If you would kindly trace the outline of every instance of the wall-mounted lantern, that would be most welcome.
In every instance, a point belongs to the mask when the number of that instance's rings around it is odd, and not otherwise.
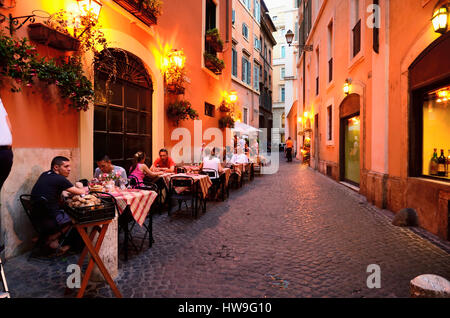
[[[186,80],[185,77],[185,66],[186,58],[183,50],[172,49],[168,52],[162,57],[161,70],[163,72],[168,92],[178,95],[180,94],[184,94],[185,89],[184,84]]]
[[[230,103],[234,103],[237,102],[238,98],[237,93],[236,91],[231,91],[229,95],[229,99]]]
[[[351,93],[351,80],[349,77],[348,80],[347,78],[343,87],[344,94],[347,96]]]
[[[294,33],[290,30],[288,30],[286,34],[285,35],[286,40],[289,45],[290,47],[292,42],[293,41],[294,35]]]
[[[100,12],[102,7],[102,3],[98,0],[77,0],[78,4],[78,7],[82,16],[90,16],[95,20],[97,21],[100,15]]]
[[[433,12],[433,16],[431,20],[432,22],[434,31],[437,33],[443,34],[447,32],[448,26],[448,19],[449,13],[448,4],[446,4],[439,6],[439,5],[434,8]]]

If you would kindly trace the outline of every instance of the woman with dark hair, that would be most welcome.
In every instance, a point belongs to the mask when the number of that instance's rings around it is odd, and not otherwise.
[[[144,152],[137,152],[134,156],[132,165],[130,168],[130,177],[134,177],[141,183],[143,183],[145,175],[146,176],[154,177],[159,175],[159,174],[151,171],[145,163],[146,155]]]

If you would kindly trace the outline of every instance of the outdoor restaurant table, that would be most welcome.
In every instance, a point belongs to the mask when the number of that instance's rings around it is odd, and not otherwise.
[[[153,203],[158,195],[155,191],[135,189],[121,189],[116,187],[113,191],[109,192],[116,200],[118,209],[120,214],[119,221],[124,231],[124,239],[125,261],[128,261],[128,252],[129,230],[128,225],[131,215],[135,221],[142,227],[143,224],[148,214]]]
[[[190,177],[194,179],[194,182],[199,182],[199,184],[203,199],[204,198],[206,198],[208,193],[208,189],[212,186],[212,182],[208,175],[195,174],[187,173],[173,174],[175,173],[166,173],[160,176],[163,177],[167,188],[169,189],[170,178],[177,177],[177,176]],[[180,193],[185,190],[182,188],[177,188],[174,190],[178,193]]]
[[[82,224],[74,223],[74,225],[86,245],[81,254],[77,265],[81,268],[88,251],[91,256],[87,268],[76,297],[79,298],[83,297],[85,291],[90,277],[94,268],[94,263],[97,265],[101,273],[113,291],[116,297],[122,298],[122,296],[110,275],[98,253],[102,245],[105,235],[112,220],[106,220],[102,221],[95,221]],[[93,227],[93,229],[88,237],[87,231],[89,227]],[[97,232],[99,234],[94,247],[93,242]],[[70,291],[66,288],[66,294]]]
[[[122,214],[128,206],[131,213],[136,222],[141,226],[142,226],[149,212],[152,205],[158,194],[154,191],[134,189],[121,189],[116,187],[113,191],[108,192],[115,197],[118,207],[120,214]]]
[[[229,180],[231,173],[232,172],[230,168],[223,168],[223,172],[221,173],[225,174],[225,187],[229,186],[228,185]]]

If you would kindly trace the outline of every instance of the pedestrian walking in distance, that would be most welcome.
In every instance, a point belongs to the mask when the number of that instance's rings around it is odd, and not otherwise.
[[[289,138],[288,136],[288,140],[286,142],[286,152],[287,162],[292,162],[292,156],[293,146],[293,142],[290,136]]]

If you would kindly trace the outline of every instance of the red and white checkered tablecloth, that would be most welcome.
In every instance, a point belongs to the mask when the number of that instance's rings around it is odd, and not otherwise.
[[[131,189],[122,190],[117,188],[113,191],[109,193],[114,196],[117,202],[118,208],[121,215],[127,206],[129,206],[133,217],[140,226],[142,226],[150,210],[151,206],[155,200],[158,194],[154,191]]]
[[[212,182],[208,175],[192,174],[171,174],[167,173],[167,174],[162,175],[166,184],[167,188],[169,188],[170,179],[179,176],[190,177],[194,179],[194,182],[199,182],[200,188],[204,199],[207,196],[209,187],[213,186],[212,185]],[[180,193],[186,189],[182,188],[177,188],[174,190],[178,193]]]
[[[225,186],[228,186],[229,179],[232,171],[231,170],[230,168],[225,168],[224,167],[223,172],[225,175]]]

